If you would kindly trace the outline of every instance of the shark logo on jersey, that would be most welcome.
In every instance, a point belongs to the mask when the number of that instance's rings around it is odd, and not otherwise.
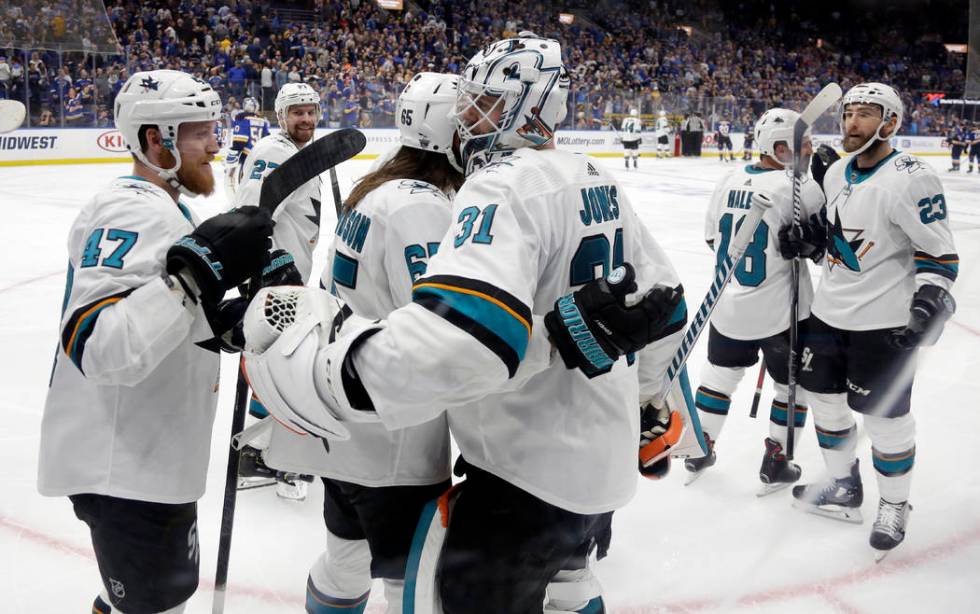
[[[923,168],[922,163],[918,160],[911,156],[903,156],[896,159],[895,164],[897,170],[902,171],[904,170],[911,174]]]
[[[516,130],[517,134],[537,145],[543,145],[552,139],[554,132],[539,116],[540,110],[538,107],[531,107],[531,115],[525,115],[525,124]]]
[[[839,211],[835,211],[835,218],[829,234],[827,247],[831,270],[837,265],[842,265],[851,270],[857,272],[861,272],[860,260],[874,244],[873,240],[869,242],[860,253],[858,253],[865,241],[861,237],[864,231],[863,229],[848,229],[842,227]]]
[[[406,189],[410,190],[410,194],[430,193],[442,196],[444,194],[437,188],[430,183],[414,180],[402,180],[399,184],[399,189]]]

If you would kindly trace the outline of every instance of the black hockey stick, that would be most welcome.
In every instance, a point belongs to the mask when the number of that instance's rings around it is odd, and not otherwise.
[[[824,87],[813,99],[802,112],[794,125],[793,142],[792,200],[793,206],[793,231],[798,237],[801,215],[803,177],[807,171],[802,164],[802,147],[805,134],[815,121],[843,95],[839,84],[832,82]],[[798,327],[800,259],[796,257],[791,264],[791,308],[789,328],[789,348],[786,453],[787,460],[793,460],[794,455],[797,378],[797,348],[799,341]]]
[[[760,365],[760,368],[753,400],[749,414],[751,418],[756,418],[759,405],[766,371],[765,359],[763,358]]]
[[[294,191],[313,178],[358,154],[366,146],[366,137],[356,129],[344,129],[326,135],[303,148],[266,177],[260,191],[259,206],[271,213]],[[219,542],[212,613],[221,614],[224,610],[234,516],[237,499],[237,481],[240,452],[233,444],[229,449]],[[249,393],[249,387],[240,365],[231,426],[231,441],[243,429]],[[256,274],[249,285],[249,295],[257,292],[261,283],[261,275]]]
[[[342,196],[340,190],[338,179],[335,168],[331,168],[329,172],[331,183],[333,198],[338,224],[340,220],[342,207]]]

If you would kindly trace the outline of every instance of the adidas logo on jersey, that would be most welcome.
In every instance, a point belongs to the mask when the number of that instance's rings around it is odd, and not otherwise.
[[[750,186],[752,185],[752,181],[750,177],[743,185],[744,186]]]
[[[599,176],[599,173],[596,169],[591,163],[587,163],[587,169],[588,175],[593,176]]]

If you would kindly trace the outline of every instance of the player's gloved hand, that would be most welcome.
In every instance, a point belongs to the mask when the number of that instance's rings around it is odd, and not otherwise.
[[[629,263],[615,268],[607,278],[591,281],[573,293],[560,297],[545,318],[545,324],[550,336],[568,369],[579,368],[589,377],[594,377],[610,370],[616,359],[625,354],[637,351],[666,334],[683,299],[683,290],[681,286],[673,288],[659,286],[651,290],[634,305],[627,305],[626,297],[637,289],[634,269]]]
[[[177,277],[189,293],[194,292],[205,304],[216,305],[226,291],[238,285],[260,270],[264,265],[274,224],[269,213],[254,206],[240,207],[205,220],[191,233],[181,238],[170,247],[166,256],[166,269],[168,273]],[[184,276],[190,277],[194,283],[188,284]]]
[[[789,260],[799,257],[809,258],[818,263],[825,253],[827,246],[827,227],[824,221],[825,211],[821,210],[820,214],[812,214],[809,220],[801,222],[799,226],[789,224],[780,228],[778,235],[780,253],[783,258]]]
[[[836,161],[841,158],[834,149],[834,148],[826,144],[821,144],[815,151],[812,157],[810,166],[811,174],[814,179],[822,189],[825,175],[828,168]]]
[[[956,304],[951,294],[941,287],[933,284],[925,284],[917,290],[913,297],[910,309],[910,320],[906,326],[893,330],[889,339],[890,344],[897,349],[908,350],[920,345],[930,346],[936,343],[942,332],[945,322],[955,313]]]
[[[245,342],[242,323],[249,301],[242,296],[222,301],[215,306],[209,306],[205,304],[204,309],[209,324],[214,334],[214,338],[206,342],[201,346],[214,351],[219,350],[230,353],[237,353],[243,350]]]
[[[260,287],[281,286],[301,286],[305,285],[301,274],[296,266],[293,256],[284,249],[275,249],[270,252],[268,262],[262,270]],[[239,286],[239,291],[242,296],[251,296],[255,293],[250,292],[251,278]]]
[[[659,408],[648,402],[641,409],[641,431],[639,444],[638,467],[640,474],[649,479],[659,480],[668,474],[670,466],[670,457],[669,450],[678,443],[683,432],[683,420],[678,412],[671,412],[667,407]]]

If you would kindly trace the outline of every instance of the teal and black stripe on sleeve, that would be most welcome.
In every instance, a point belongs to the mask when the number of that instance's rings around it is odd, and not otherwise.
[[[62,347],[68,357],[84,375],[82,367],[82,360],[86,343],[93,333],[99,317],[102,311],[132,293],[134,289],[129,289],[122,292],[98,299],[75,310],[66,323],[62,331]]]
[[[530,338],[532,326],[531,310],[524,303],[510,294],[486,282],[457,276],[439,275],[420,279],[413,287],[413,302],[433,312],[471,335],[498,356],[508,369],[509,376],[513,377],[520,362],[524,358]]]
[[[916,274],[925,273],[933,273],[949,279],[955,281],[958,275],[959,259],[957,254],[946,254],[939,256],[934,256],[921,251],[915,251],[914,256]]]

